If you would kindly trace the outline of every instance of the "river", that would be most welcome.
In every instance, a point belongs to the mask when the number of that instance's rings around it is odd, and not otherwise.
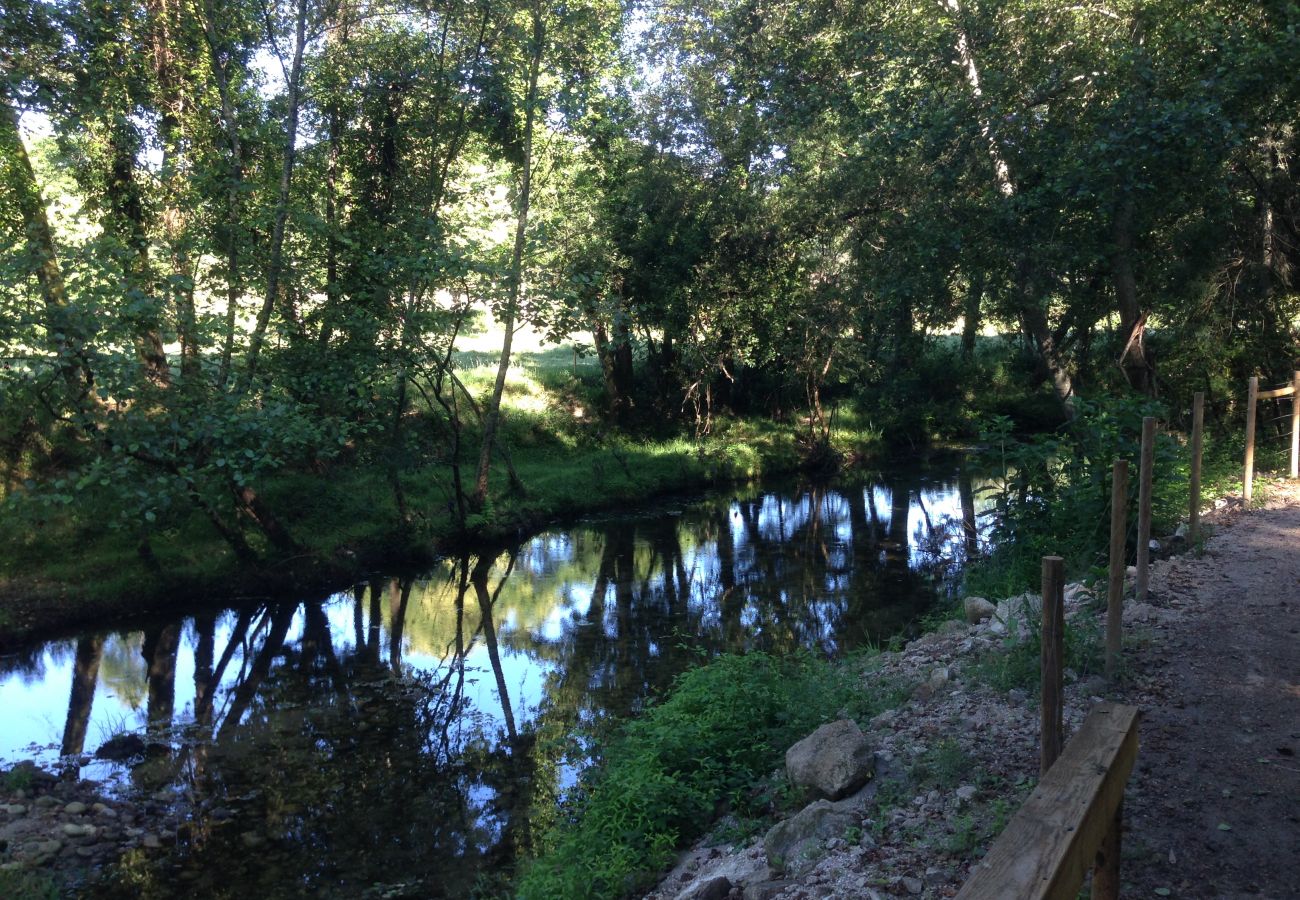
[[[563,798],[590,763],[598,738],[670,686],[675,675],[721,651],[811,649],[828,655],[905,636],[956,580],[979,539],[973,531],[975,492],[958,459],[947,458],[845,483],[754,488],[546,529],[518,544],[442,562],[418,576],[381,573],[334,595],[188,611],[179,597],[175,615],[140,627],[69,635],[0,659],[0,761],[27,759],[96,781],[182,823],[147,864],[160,877],[196,895],[465,897],[494,894],[549,824],[564,813]],[[111,739],[130,759],[96,759],[96,751]]]

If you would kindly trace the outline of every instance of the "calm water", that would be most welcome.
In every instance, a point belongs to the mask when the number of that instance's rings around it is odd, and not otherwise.
[[[414,579],[380,574],[341,594],[179,616],[141,631],[87,633],[0,659],[0,760],[35,758],[167,805],[189,823],[157,868],[157,878],[187,894],[262,896],[470,896],[493,891],[562,809],[561,800],[588,762],[589,736],[624,718],[705,654],[746,649],[837,651],[902,634],[953,580],[975,543],[971,482],[953,462],[851,485],[755,491],[548,530],[501,551],[448,560]],[[108,738],[137,733],[151,745],[146,756],[115,764],[91,756]]]

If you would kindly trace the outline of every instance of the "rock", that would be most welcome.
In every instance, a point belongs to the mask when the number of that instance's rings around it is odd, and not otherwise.
[[[138,734],[121,734],[111,738],[99,747],[94,754],[96,758],[118,762],[125,761],[138,756],[144,756],[146,749],[146,743]]]
[[[977,788],[971,785],[962,785],[956,789],[955,794],[959,801],[968,802],[973,799],[977,792]]]
[[[264,844],[266,839],[261,835],[253,831],[248,831],[241,834],[241,841],[246,848],[253,849],[260,847]]]
[[[81,837],[95,834],[96,830],[94,825],[85,824],[67,823],[62,826],[62,832],[69,837]]]
[[[843,719],[822,726],[809,736],[790,747],[786,754],[787,776],[794,785],[810,790],[817,796],[832,800],[841,799],[864,785],[874,773],[874,754],[865,736],[854,721]]]
[[[7,804],[3,808],[6,813],[12,817],[18,817],[22,816],[27,812],[27,808],[24,804]]]
[[[37,855],[46,856],[56,854],[62,849],[63,845],[61,840],[55,838],[35,843],[33,849]]]
[[[39,808],[49,808],[59,805],[59,801],[56,797],[48,795],[44,795],[39,797],[34,801],[34,805]]]
[[[743,892],[743,900],[770,900],[778,895],[791,886],[793,882],[782,880],[773,880],[753,884],[746,887]]]
[[[1041,596],[1031,592],[1026,593],[1000,601],[996,608],[996,617],[1004,624],[1009,624],[1013,619],[1022,623],[1027,617],[1039,615],[1041,608]]]
[[[141,845],[147,849],[155,850],[162,848],[162,842],[158,835],[151,833],[147,833],[141,839]]]
[[[964,633],[966,630],[966,626],[963,622],[953,619],[949,619],[940,625],[936,633],[943,636],[946,636],[958,633]]]
[[[827,800],[817,800],[793,817],[777,824],[766,835],[763,842],[769,865],[773,868],[794,875],[804,874],[822,854],[824,843],[833,838],[842,838],[848,829],[860,826],[860,815],[840,809]]]
[[[1094,675],[1083,682],[1082,689],[1091,697],[1104,697],[1109,687],[1108,683],[1104,677],[1098,675]]]
[[[693,883],[677,895],[677,900],[725,900],[731,891],[732,885],[729,879],[720,876],[702,879]]]
[[[101,803],[95,803],[91,810],[98,816],[109,819],[115,819],[119,816],[116,810]]]
[[[901,884],[908,893],[913,895],[920,894],[923,888],[923,884],[921,880],[913,877],[902,877]]]
[[[78,801],[73,801],[64,806],[64,812],[69,815],[81,815],[85,813],[88,808],[85,803]]]
[[[978,624],[992,617],[997,612],[997,607],[986,599],[981,597],[967,597],[964,601],[964,606],[966,621],[971,624]]]

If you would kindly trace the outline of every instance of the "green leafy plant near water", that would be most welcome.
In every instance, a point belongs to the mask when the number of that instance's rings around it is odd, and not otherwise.
[[[965,580],[966,594],[1003,597],[1038,588],[1043,555],[1063,556],[1070,577],[1103,572],[1108,544],[1113,460],[1128,460],[1128,547],[1131,554],[1135,546],[1142,419],[1152,415],[1160,422],[1169,422],[1169,412],[1157,402],[1133,397],[1104,401],[1077,400],[1077,417],[1072,423],[1051,433],[1018,436],[1009,418],[997,415],[984,422],[977,462],[984,470],[1001,474],[994,496],[996,508],[992,532],[992,553],[969,568]],[[1189,448],[1172,434],[1157,431],[1153,473],[1153,536],[1170,533],[1187,514],[1190,456]],[[1225,442],[1208,441],[1203,456],[1203,497],[1226,491],[1239,473]]]
[[[523,870],[517,889],[522,898],[592,898],[624,896],[649,882],[671,859],[676,848],[705,832],[720,808],[752,813],[763,777],[778,765],[787,747],[821,724],[844,713],[863,718],[898,702],[903,694],[886,686],[872,693],[863,689],[863,673],[871,664],[869,654],[836,664],[805,654],[784,658],[753,652],[743,656],[726,655],[681,676],[666,699],[624,729],[605,749],[603,764],[574,800],[567,820],[541,839],[542,854]]]

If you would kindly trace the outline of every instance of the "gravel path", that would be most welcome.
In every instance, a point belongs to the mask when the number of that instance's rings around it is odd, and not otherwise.
[[[1153,568],[1147,637],[1128,660],[1135,679],[1121,691],[1121,699],[1142,707],[1141,750],[1127,798],[1124,877],[1133,897],[1300,898],[1300,656],[1300,489],[1279,485],[1269,505],[1220,528],[1208,541],[1203,556],[1172,559]]]

